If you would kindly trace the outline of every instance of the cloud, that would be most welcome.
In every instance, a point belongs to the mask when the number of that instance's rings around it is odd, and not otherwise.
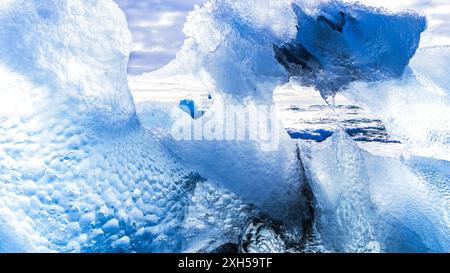
[[[163,66],[172,60],[182,45],[184,40],[184,34],[182,31],[188,12],[192,10],[196,4],[202,4],[207,0],[114,0],[125,12],[130,29],[133,35],[134,42],[132,48],[132,52],[130,56],[129,71],[130,74],[139,74],[157,69]]]

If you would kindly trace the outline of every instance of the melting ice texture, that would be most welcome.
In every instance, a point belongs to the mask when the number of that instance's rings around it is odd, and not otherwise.
[[[426,176],[427,171],[421,174],[416,170],[423,162],[412,168],[412,162],[372,155],[363,150],[341,129],[336,131],[332,137],[323,143],[314,145],[305,144],[303,157],[311,186],[315,195],[317,224],[320,240],[326,249],[333,251],[356,252],[447,252],[449,244],[448,210],[450,203],[447,195],[438,189],[446,189],[441,185],[435,188],[434,183],[440,183],[439,175],[448,181],[448,174],[442,167],[438,167],[441,163],[434,162],[435,166],[428,169],[435,176]]]
[[[354,80],[374,81],[382,79],[400,77],[418,47],[421,32],[425,30],[426,23],[424,18],[413,12],[406,12],[393,14],[366,8],[357,4],[344,4],[330,1],[317,4],[311,6],[307,5],[302,7],[292,3],[293,9],[296,14],[299,28],[295,41],[276,49],[278,60],[285,66],[292,76],[297,76],[302,84],[315,86],[324,97],[331,96]]]
[[[381,9],[370,9],[359,4],[351,4],[334,1],[258,1],[246,3],[239,1],[224,1],[219,0],[207,2],[203,7],[192,12],[185,27],[186,41],[176,60],[163,71],[174,67],[186,71],[197,71],[201,76],[203,72],[220,93],[227,93],[239,98],[252,97],[257,100],[271,101],[274,87],[288,80],[288,76],[294,76],[303,84],[314,86],[326,97],[332,95],[350,83],[357,80],[370,81],[400,77],[418,47],[421,33],[425,30],[426,22],[423,16],[414,12],[391,13]]]
[[[211,1],[191,13],[185,28],[187,39],[176,60],[158,72],[142,76],[140,80],[190,72],[203,81],[208,92],[222,95],[230,103],[253,100],[271,105],[273,88],[290,78],[298,83],[315,87],[326,98],[340,91],[357,104],[362,105],[379,115],[389,132],[408,146],[408,152],[402,160],[371,156],[360,150],[341,131],[323,145],[328,145],[321,153],[304,146],[303,160],[316,198],[318,214],[317,224],[322,242],[330,251],[447,251],[450,227],[448,222],[449,202],[446,185],[449,175],[444,169],[445,163],[438,160],[448,158],[448,105],[446,92],[445,59],[441,58],[439,62],[422,66],[427,57],[422,57],[427,51],[445,57],[445,48],[421,50],[408,66],[418,47],[421,33],[427,28],[423,15],[410,11],[395,13],[382,9],[373,9],[357,4],[344,4],[337,1],[219,1]],[[181,149],[199,151],[198,147],[183,144]],[[185,160],[198,162],[195,154],[190,152]],[[202,155],[212,152],[201,145]],[[219,171],[222,162],[211,162]],[[413,157],[418,155],[434,158],[429,160]],[[424,209],[407,209],[416,205]],[[210,162],[206,156],[201,162]],[[397,192],[402,192],[405,196],[398,196]],[[406,219],[417,219],[415,223]]]
[[[4,83],[0,88],[0,250],[7,252],[40,251],[123,251],[162,252],[207,250],[229,241],[236,243],[243,226],[259,210],[294,226],[301,222],[305,201],[297,194],[307,179],[313,191],[317,216],[314,224],[318,232],[316,240],[332,251],[449,251],[449,202],[446,181],[445,164],[432,157],[390,162],[364,153],[341,131],[321,147],[302,147],[301,158],[305,167],[300,169],[295,144],[284,131],[279,151],[269,153],[261,151],[256,143],[175,143],[165,131],[143,129],[127,85],[126,67],[131,39],[123,12],[111,1],[20,1],[0,2],[0,75]],[[426,77],[436,87],[435,96],[447,96],[447,85],[441,74],[413,68],[415,74],[402,72],[418,45],[419,34],[425,29],[424,18],[413,12],[394,14],[381,10],[329,1],[317,5],[288,1],[259,1],[215,0],[192,12],[185,27],[187,39],[176,60],[154,75],[160,77],[194,73],[215,96],[222,95],[225,102],[242,103],[254,101],[271,105],[273,88],[292,77],[291,61],[276,56],[276,49],[300,43],[300,69],[313,62],[309,70],[341,75],[343,69],[334,69],[344,57],[335,58],[336,51],[329,48],[321,52],[312,44],[318,40],[300,32],[321,29],[336,42],[338,53],[345,53],[361,63],[344,63],[342,68],[352,76],[341,83],[354,98],[369,105],[407,94],[412,85],[402,83]],[[413,122],[405,122],[389,107],[380,107],[382,115],[412,148],[428,148],[429,139],[412,136],[401,128],[413,130]],[[380,31],[374,40],[364,35],[374,17],[381,27],[393,26],[392,37]],[[353,48],[354,35],[372,46],[375,56],[365,59],[359,48]],[[430,131],[441,130],[443,138],[432,137],[433,143],[448,148],[448,131],[431,122]],[[336,92],[335,87],[323,89],[313,73],[310,84],[325,92]],[[377,87],[383,84],[390,88],[396,86],[403,91],[383,93]],[[381,78],[371,79],[367,70],[380,72]],[[428,105],[411,117],[417,117],[432,106]],[[449,110],[445,100],[441,110]],[[399,61],[389,58],[394,52]],[[390,81],[378,82],[387,76]],[[381,93],[371,100],[372,93]],[[364,91],[357,85],[367,85]]]
[[[1,130],[0,221],[0,250],[8,252],[41,251],[127,251],[136,248],[164,251],[177,248],[179,241],[165,239],[166,234],[173,233],[185,210],[174,201],[184,199],[183,171],[151,140],[151,135],[139,128],[132,99],[127,85],[126,67],[131,36],[126,26],[125,16],[111,1],[12,1],[1,4],[0,51],[2,85],[0,94],[2,103],[0,123]],[[168,223],[166,231],[153,232],[164,222]],[[138,243],[134,236],[143,238]]]
[[[390,80],[369,84],[361,82],[355,82],[347,92],[349,98],[364,106],[381,117],[389,132],[396,137],[400,138],[408,147],[410,154],[446,160],[450,160],[450,137],[449,130],[450,126],[449,83],[444,67],[448,66],[450,49],[446,47],[421,48],[411,62],[412,72],[398,80]]]
[[[211,184],[177,163],[159,142],[156,133],[141,128],[127,82],[126,68],[131,38],[123,12],[111,1],[37,1],[9,1],[0,3],[0,75],[2,82],[0,89],[1,112],[0,117],[0,252],[13,252],[57,251],[66,252],[171,252],[205,247],[194,239],[207,231],[209,238],[219,245],[227,234],[235,234],[237,221],[245,220],[252,211],[234,194]],[[226,206],[228,211],[219,214],[210,213]]]

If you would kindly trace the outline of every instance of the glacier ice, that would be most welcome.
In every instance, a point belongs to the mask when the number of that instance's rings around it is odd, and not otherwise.
[[[294,41],[276,48],[277,59],[285,66],[291,76],[295,77],[304,85],[310,85],[316,87],[325,98],[332,95],[355,80],[372,81],[389,78],[396,78],[400,77],[419,45],[420,35],[425,29],[426,25],[425,18],[414,12],[391,13],[381,9],[370,9],[359,4],[351,3],[351,4],[334,1],[318,2],[312,4],[308,2],[298,5],[293,3],[293,9],[296,14],[298,31]]]
[[[358,4],[350,4],[337,1],[259,1],[247,3],[233,0],[217,0],[207,2],[204,6],[192,11],[185,26],[186,41],[176,59],[162,70],[185,71],[195,72],[207,83],[214,92],[229,94],[239,99],[249,97],[261,101],[271,101],[273,89],[278,85],[287,81],[289,76],[298,78],[302,84],[311,85],[319,89],[324,97],[332,95],[351,82],[358,80],[371,81],[401,76],[418,46],[421,34],[426,28],[425,17],[412,11],[394,13],[381,9],[374,9]]]
[[[273,106],[273,89],[295,76],[303,84],[312,85],[326,97],[345,87],[345,95],[379,114],[389,130],[408,145],[411,156],[392,160],[361,151],[342,129],[318,146],[292,141],[283,129],[271,132],[280,136],[277,150],[267,151],[261,148],[264,140],[226,141],[177,141],[168,133],[174,122],[169,104],[148,102],[138,116],[128,85],[126,70],[131,39],[123,13],[112,1],[20,0],[0,3],[0,198],[0,252],[144,252],[217,251],[230,243],[242,252],[287,251],[404,252],[417,251],[448,252],[449,241],[448,157],[448,80],[442,70],[449,56],[446,48],[421,49],[408,65],[418,46],[420,34],[425,28],[425,17],[413,12],[396,13],[333,1],[308,2],[287,0],[273,1],[211,0],[191,13],[185,26],[186,40],[176,59],[160,71],[142,76],[180,83],[177,77],[200,80],[200,89],[214,101],[207,111],[196,117],[220,123],[220,103],[241,105],[244,111],[254,103]],[[183,95],[189,111],[180,122],[190,123],[196,100]],[[278,116],[272,116],[272,122],[280,123]],[[440,62],[426,62],[430,57]]]
[[[186,40],[176,59],[162,70],[169,74],[178,73],[193,73],[201,78],[213,94],[230,94],[237,100],[242,102],[247,96],[262,101],[270,101],[273,89],[280,83],[287,81],[287,74],[283,68],[273,57],[273,44],[286,42],[295,37],[295,15],[289,5],[289,1],[232,1],[219,0],[207,2],[204,6],[196,8],[188,17],[184,29]]]
[[[320,232],[320,240],[328,250],[341,252],[378,251],[401,252],[448,252],[450,229],[450,224],[447,218],[449,202],[448,197],[443,195],[435,188],[429,186],[430,182],[418,175],[409,167],[410,163],[405,163],[398,159],[387,158],[372,155],[359,148],[342,129],[334,133],[330,139],[318,145],[307,145],[303,147],[305,163],[308,177],[314,192],[317,209],[316,225]]]
[[[326,98],[341,90],[349,98],[366,107],[381,117],[389,132],[411,147],[413,153],[445,159],[448,154],[446,115],[448,104],[445,100],[445,75],[439,74],[445,65],[432,63],[417,65],[423,50],[410,62],[419,45],[421,33],[426,29],[426,21],[423,15],[410,11],[394,13],[383,9],[372,9],[359,4],[346,4],[336,1],[259,1],[255,4],[236,1],[216,0],[196,9],[190,14],[185,29],[187,38],[183,47],[173,62],[159,71],[141,77],[146,78],[172,77],[180,74],[191,73],[204,84],[204,93],[210,93],[229,104],[255,102],[272,105],[272,89],[290,78],[298,83],[315,87]],[[321,149],[307,148],[301,154],[309,182],[314,193],[317,216],[312,242],[306,242],[311,251],[345,251],[349,252],[370,251],[447,251],[448,239],[448,199],[444,189],[434,189],[428,177],[446,176],[431,166],[425,172],[422,161],[409,162],[406,156],[403,160],[373,156],[359,149],[343,131],[337,131]],[[245,183],[230,185],[236,174],[248,174],[247,162],[259,162],[252,159],[256,149],[249,149],[224,142],[180,143],[169,139],[168,149],[180,151],[181,161],[193,164],[204,173],[227,186],[246,188]],[[259,246],[267,251],[282,251],[279,235],[269,228],[261,234],[261,238],[269,238]],[[282,150],[292,154],[292,143],[283,140]],[[245,169],[235,173],[227,171],[237,165],[232,162],[239,162]],[[245,189],[238,189],[244,199],[255,201],[254,195],[246,195]],[[217,105],[213,106],[204,115],[214,117]],[[253,232],[251,223],[248,228],[250,237],[259,236]],[[250,175],[260,174],[261,169],[256,168]],[[281,169],[277,167],[269,170],[270,175]],[[227,161],[208,156],[214,153]],[[417,117],[426,129],[417,126]],[[302,176],[302,171],[291,173],[297,176]],[[432,116],[423,115],[431,110]],[[261,189],[250,194],[265,192]]]
[[[123,12],[111,1],[36,1],[3,2],[0,7],[0,76],[4,84],[0,88],[0,126],[1,130],[0,167],[0,250],[7,252],[59,251],[64,252],[168,252],[208,248],[238,239],[238,228],[254,214],[248,198],[243,200],[239,195],[243,187],[230,187],[244,181],[254,181],[265,174],[255,171],[268,167],[276,158],[254,156],[260,162],[249,177],[236,175],[227,184],[211,179],[206,180],[194,174],[198,170],[185,167],[177,152],[165,146],[169,140],[161,137],[161,132],[144,129],[136,114],[134,103],[128,88],[126,70],[131,39]],[[283,188],[266,178],[265,195],[254,195],[261,203],[274,196],[271,189]],[[257,189],[259,185],[247,183],[246,192]],[[282,183],[290,173],[283,173]],[[214,209],[225,211],[219,215]],[[293,161],[287,168],[295,166]],[[251,152],[260,150],[252,147]],[[286,158],[277,163],[282,165]]]
[[[330,146],[324,148],[323,153],[312,155],[313,161],[321,163],[305,168],[314,171],[309,180],[315,194],[317,210],[323,215],[318,216],[320,225],[324,227],[324,231],[320,233],[323,241],[328,242],[338,251],[350,252],[367,251],[380,251],[380,249],[376,249],[378,243],[374,232],[373,219],[374,215],[373,206],[368,189],[368,178],[366,175],[362,157],[356,144],[349,141],[350,145],[343,144],[348,138],[347,133],[342,130],[337,130],[329,141],[325,142],[324,145],[328,144]],[[330,204],[323,204],[324,201]],[[320,187],[316,183],[320,183]]]
[[[185,26],[186,42],[174,61],[159,71],[143,76],[151,78],[161,78],[190,73],[203,82],[205,93],[211,93],[216,101],[201,118],[220,125],[221,116],[218,100],[227,105],[240,104],[246,107],[252,102],[269,105],[273,104],[272,96],[274,88],[288,80],[289,74],[276,54],[277,49],[299,41],[306,52],[319,62],[320,70],[331,73],[323,77],[333,82],[339,82],[330,77],[359,73],[359,77],[355,76],[351,80],[368,78],[371,71],[380,70],[380,77],[397,77],[401,75],[410,58],[417,48],[420,36],[425,26],[425,18],[413,12],[398,14],[391,14],[383,10],[374,10],[361,6],[346,5],[336,1],[327,1],[323,5],[306,7],[298,1],[257,1],[247,2],[232,0],[208,1],[204,6],[196,8],[189,16]],[[200,170],[203,175],[239,192],[243,198],[259,205],[263,204],[262,200],[272,191],[273,180],[283,181],[279,188],[286,188],[285,185],[297,185],[294,181],[299,176],[296,165],[295,146],[284,131],[280,131],[281,145],[279,151],[271,154],[259,151],[257,141],[237,145],[233,142],[221,141],[173,141],[169,138],[166,147],[176,153],[178,158]],[[341,9],[352,17],[341,33],[329,28],[314,19],[329,17]],[[320,35],[313,36],[319,28],[323,28],[323,36],[331,36],[330,40],[320,45]],[[312,74],[319,77],[312,82],[318,86],[326,81],[320,78],[320,72],[312,70]],[[262,188],[256,192],[250,187],[258,181]],[[345,69],[356,71],[343,73],[342,69],[334,69],[340,64]],[[299,13],[307,8],[312,10],[308,16]],[[237,176],[247,177],[240,183],[235,183]],[[396,28],[388,35],[384,35],[389,26]],[[378,28],[369,27],[374,21],[378,21]],[[324,88],[322,92],[337,91],[333,88]],[[332,44],[336,48],[323,48],[325,44]],[[277,202],[270,202],[269,207],[276,207]],[[407,37],[406,41],[399,43],[400,37]],[[390,57],[401,54],[396,60]],[[216,158],[227,158],[228,160],[216,160]],[[354,62],[344,63],[350,58]],[[289,186],[290,190],[295,192],[295,188]],[[383,48],[383,50],[373,50],[373,48]],[[275,116],[273,123],[279,122]],[[236,172],[228,172],[231,167]],[[186,118],[186,123],[193,122]],[[268,189],[264,185],[271,185]]]
[[[347,97],[359,104],[364,106],[381,117],[389,132],[406,144],[411,155],[423,156],[446,160],[450,160],[450,134],[448,128],[450,128],[449,85],[448,77],[444,71],[450,60],[450,50],[446,47],[422,48],[411,61],[411,71],[398,80],[381,81],[376,83],[356,82],[345,92]]]
[[[186,222],[191,197],[204,187],[195,188],[200,181],[170,155],[159,142],[155,134],[141,127],[127,83],[126,66],[131,39],[123,12],[111,1],[16,1],[0,5],[0,73],[3,83],[0,89],[1,112],[0,117],[0,224],[0,250],[6,252],[60,251],[65,252],[126,252],[130,251],[151,252],[170,252],[183,250],[187,241],[179,234],[190,230]],[[244,203],[237,198],[230,201],[219,195],[216,200],[236,209],[237,215],[226,215],[219,219],[226,220],[230,230],[236,224],[234,219],[247,218]],[[210,190],[219,191],[215,186],[209,185]]]

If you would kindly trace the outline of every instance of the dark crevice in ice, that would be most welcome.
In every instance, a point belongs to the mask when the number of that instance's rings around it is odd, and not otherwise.
[[[296,154],[299,166],[300,182],[303,185],[301,191],[301,197],[304,201],[305,199],[306,207],[303,213],[303,221],[302,232],[303,232],[302,236],[301,245],[305,245],[313,239],[314,235],[314,224],[316,216],[315,213],[315,207],[314,194],[306,175],[306,170],[301,157],[300,147],[297,142]]]
[[[321,66],[318,60],[300,44],[289,44],[279,47],[276,45],[274,45],[275,57],[278,62],[286,69],[290,76],[296,76],[300,73],[317,73],[317,71]]]
[[[339,13],[341,18],[340,17],[340,21],[337,23],[335,23],[331,21],[324,16],[319,16],[317,19],[318,22],[323,22],[329,26],[334,30],[339,32],[342,33],[346,22],[346,16],[347,16],[344,12],[340,11]]]
[[[257,217],[250,220],[248,224],[243,231],[239,239],[239,252],[247,253],[256,252],[303,252],[317,241],[317,232],[315,226],[315,220],[316,216],[315,209],[315,200],[313,191],[309,183],[305,173],[306,171],[302,161],[300,148],[297,144],[297,152],[296,150],[298,164],[299,182],[302,186],[299,193],[299,198],[302,204],[300,219],[301,217],[301,230],[289,228],[281,221],[276,220],[265,214],[261,214]]]

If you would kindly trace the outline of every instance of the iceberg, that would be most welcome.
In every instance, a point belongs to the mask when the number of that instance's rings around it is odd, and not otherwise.
[[[412,155],[429,157],[437,159],[449,160],[450,150],[449,139],[450,113],[449,86],[448,78],[443,68],[449,64],[450,52],[448,47],[422,48],[411,61],[411,71],[398,80],[387,80],[374,83],[356,82],[345,92],[347,97],[372,111],[381,117],[389,132],[407,145],[408,153]]]
[[[414,12],[394,13],[357,4],[347,4],[336,1],[304,2],[293,0],[265,1],[212,0],[192,11],[185,26],[186,40],[176,59],[159,71],[141,76],[141,80],[156,79],[183,90],[191,85],[211,102],[207,110],[198,105],[196,99],[183,94],[174,104],[148,101],[137,105],[128,86],[127,67],[131,37],[124,14],[113,1],[19,0],[0,2],[0,145],[0,252],[214,252],[226,250],[244,252],[326,251],[347,252],[449,252],[447,165],[448,159],[448,82],[439,65],[446,65],[446,48],[421,50],[412,60],[426,25],[425,17]],[[411,156],[395,159],[374,156],[360,149],[342,129],[321,144],[304,143],[290,138],[273,108],[273,90],[290,80],[315,88],[328,100],[339,91],[380,115],[389,130],[408,145]],[[224,117],[223,107],[236,105],[235,117],[250,117],[252,110],[261,106],[266,111],[256,126],[245,127],[245,134],[256,138],[225,140],[218,134]],[[210,139],[176,139],[171,128],[191,125],[212,134]],[[426,63],[428,56],[440,59],[442,63]],[[426,129],[417,132],[417,118]],[[423,112],[432,110],[432,115],[423,118]],[[270,124],[261,131],[258,124]]]
[[[313,87],[332,105],[334,96],[338,92],[375,113],[381,118],[390,133],[407,145],[412,154],[443,158],[448,154],[446,115],[448,103],[442,100],[445,93],[434,87],[446,88],[445,76],[440,73],[445,65],[429,63],[425,66],[417,65],[423,50],[414,57],[419,45],[421,34],[426,28],[425,16],[412,11],[392,12],[384,9],[333,1],[262,1],[246,3],[239,1],[215,0],[195,9],[189,16],[185,26],[186,42],[174,61],[159,71],[140,76],[139,80],[165,77],[169,78],[191,73],[204,87],[203,93],[212,93],[214,98],[226,104],[240,104],[247,106],[250,102],[271,105],[274,88],[287,82]],[[302,188],[311,187],[314,202],[314,216],[304,217],[313,226],[312,230],[302,229],[303,234],[295,237],[300,246],[293,249],[284,248],[280,238],[288,237],[265,225],[260,234],[252,229],[261,223],[250,224],[247,229],[250,246],[240,249],[248,251],[271,251],[396,252],[447,251],[449,224],[447,220],[448,200],[440,182],[437,190],[430,184],[436,167],[429,163],[425,172],[421,161],[410,162],[406,153],[402,160],[371,155],[357,147],[343,130],[338,130],[328,141],[315,147],[301,147],[297,161],[299,172],[289,172],[288,178],[300,177]],[[180,152],[181,160],[199,168],[206,176],[213,177],[228,188],[238,188],[244,199],[255,201],[254,196],[247,195],[245,183],[229,185],[236,180],[235,174],[255,176],[262,171],[270,179],[281,167],[261,169],[248,173],[248,162],[254,163],[255,148],[249,149],[222,141],[202,142],[179,142],[170,140],[166,147]],[[285,137],[287,132],[281,132],[283,154],[291,153],[296,147]],[[218,108],[215,102],[203,117],[220,121]],[[236,173],[228,172],[234,161],[245,167]],[[416,117],[427,130],[417,126]],[[254,243],[253,237],[265,239]],[[431,110],[434,114],[430,116],[423,114]],[[440,181],[445,180],[441,170]],[[274,199],[270,206],[280,202]],[[427,177],[418,176],[420,172]]]
[[[265,194],[254,195],[244,200],[239,196],[241,187],[226,188],[222,181],[207,180],[196,174],[198,169],[185,166],[175,150],[170,152],[160,131],[145,129],[136,113],[135,105],[128,86],[126,68],[131,40],[124,14],[113,1],[36,1],[4,1],[0,6],[0,73],[3,83],[0,89],[0,143],[0,252],[177,252],[189,249],[207,249],[229,242],[238,242],[238,227],[255,213],[250,202],[257,196],[259,202],[264,203],[274,194],[272,189],[296,190],[282,186],[287,172],[277,185],[266,179]],[[266,173],[255,171],[271,165],[275,158],[256,157],[260,162],[249,177],[235,175],[228,185],[238,185],[242,180],[247,187],[245,192],[255,191],[259,186],[250,184],[248,179],[255,181]],[[212,209],[227,210],[220,214]],[[296,166],[294,161],[286,166]],[[208,236],[202,235],[207,230]]]
[[[174,251],[181,248],[179,237],[167,237],[180,228],[192,184],[189,173],[169,157],[148,131],[141,129],[127,82],[126,67],[131,39],[123,12],[111,1],[14,1],[0,6],[0,73],[4,84],[0,88],[0,100],[3,104],[0,122],[1,133],[0,164],[0,220],[2,224],[0,250],[8,252],[45,252],[50,251],[73,252]]]
[[[416,175],[415,170],[410,168],[411,163],[397,159],[375,156],[360,149],[344,130],[340,129],[328,140],[318,145],[307,145],[303,146],[304,159],[308,177],[315,196],[316,215],[316,224],[319,231],[321,243],[329,250],[340,252],[448,252],[450,229],[447,215],[449,202],[448,197],[439,192],[436,187],[430,187],[430,180]]]
[[[182,229],[191,194],[195,193],[196,178],[168,155],[152,133],[141,128],[127,83],[126,66],[131,39],[123,12],[111,1],[15,1],[1,6],[0,51],[0,72],[3,83],[0,92],[1,101],[0,126],[1,130],[0,167],[0,250],[6,252],[45,252],[50,251],[73,252],[121,252],[126,251],[155,252],[182,251],[182,237],[177,234]],[[236,200],[238,212],[241,204]],[[231,227],[234,222],[227,217]]]

